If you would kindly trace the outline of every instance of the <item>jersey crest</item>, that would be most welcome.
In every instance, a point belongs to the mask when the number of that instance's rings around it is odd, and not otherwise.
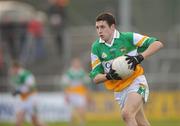
[[[120,52],[122,52],[124,54],[128,53],[127,52],[127,48],[123,46],[124,47],[120,47]]]
[[[105,52],[103,52],[101,57],[104,59],[108,56],[107,55]]]

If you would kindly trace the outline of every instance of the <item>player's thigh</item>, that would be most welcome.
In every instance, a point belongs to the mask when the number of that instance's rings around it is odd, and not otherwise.
[[[136,115],[136,114],[139,110],[143,104],[143,97],[139,94],[135,92],[130,92],[132,93],[128,93],[127,98],[125,102],[125,104],[122,111],[126,111],[124,112],[128,111],[128,113],[130,113],[134,115]]]
[[[20,124],[24,121],[25,117],[25,112],[26,111],[20,110],[16,112],[16,123],[19,124]]]
[[[135,117],[138,124],[138,125],[143,126],[149,126],[150,125],[144,113],[143,106],[141,106],[141,107],[137,113]]]
[[[78,108],[84,108],[85,105],[86,107],[86,97],[82,95],[74,94],[70,94],[72,95],[69,95],[70,104],[75,107]]]
[[[31,120],[34,125],[35,123],[35,125],[39,123],[39,120],[37,114],[32,114],[31,116]]]
[[[26,103],[25,109],[27,113],[27,114],[32,115],[33,114],[37,114],[38,112],[38,107],[37,109],[38,105],[37,96],[35,95],[33,95],[29,97]]]
[[[125,103],[127,100],[128,95],[129,93],[133,93],[133,92],[138,94],[142,96],[143,100],[143,102],[147,102],[148,97],[149,93],[149,90],[148,85],[146,79],[144,75],[140,75],[142,76],[139,76],[133,81],[131,85],[120,92],[114,92],[115,99],[118,103],[119,105],[120,103],[121,108],[124,108]]]

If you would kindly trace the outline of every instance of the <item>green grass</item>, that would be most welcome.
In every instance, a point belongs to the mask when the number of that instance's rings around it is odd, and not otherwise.
[[[180,126],[180,120],[152,120],[150,121],[152,126]],[[118,121],[104,121],[106,122],[98,121],[90,121],[92,122],[88,122],[86,126],[126,126],[122,123],[124,122]],[[58,122],[54,123],[48,123],[48,126],[68,126],[68,124],[64,122]],[[14,126],[14,124],[10,123],[4,123],[0,122],[0,126]],[[31,126],[30,124],[26,123],[22,126]]]

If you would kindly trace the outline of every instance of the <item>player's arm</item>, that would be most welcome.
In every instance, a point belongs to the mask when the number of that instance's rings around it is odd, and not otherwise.
[[[131,67],[130,68],[135,70],[137,64],[139,64],[146,58],[152,55],[162,48],[163,46],[163,44],[159,41],[154,41],[154,42],[149,45],[149,46],[144,52],[140,53],[136,56],[129,56],[127,55],[128,58],[125,59],[128,60],[128,64],[131,64]]]
[[[91,69],[92,69],[90,73],[90,77],[96,85],[97,84],[98,84],[106,80],[107,80],[106,75],[105,73],[104,75],[104,71],[100,58],[99,59],[98,47],[95,42],[92,46],[91,51]]]
[[[116,71],[111,68],[110,68],[109,72],[105,74],[100,74],[96,75],[94,79],[93,78],[94,83],[99,83],[103,82],[107,80],[121,80],[122,79],[116,72]]]
[[[24,94],[29,93],[35,90],[35,79],[33,75],[32,75],[28,77],[27,78],[24,85],[21,86],[16,90],[19,91],[19,94]]]
[[[92,70],[90,74],[90,77],[94,80],[92,81],[96,84],[98,84],[107,80],[121,80],[121,76],[120,78],[117,73],[111,68],[110,69],[108,73],[104,73],[104,71],[102,67],[101,63],[95,67],[94,68],[92,64]]]
[[[162,48],[163,46],[162,42],[158,41],[156,41],[151,44],[149,46],[146,50],[142,53],[141,54],[144,58],[145,59],[150,56],[152,55]]]
[[[18,84],[18,86],[15,84],[13,83],[15,83],[12,77],[12,80],[9,82],[13,85],[12,94],[14,96],[24,94],[29,92],[30,91],[30,87],[31,87],[29,84],[25,83],[24,84],[20,86]],[[14,86],[15,85],[17,86]]]
[[[101,62],[97,56],[93,56],[95,55],[93,54],[90,55],[94,55],[92,56],[97,58],[96,59],[92,61],[91,66],[92,64],[92,71],[90,72],[90,76],[95,84],[98,84],[107,80],[119,80],[121,79],[115,71],[116,70],[114,70],[110,68],[109,72],[108,73],[104,73],[104,70],[102,66]]]
[[[106,75],[107,74],[98,74],[94,77],[93,82],[97,84],[103,82],[107,80]]]
[[[21,91],[18,89],[16,89],[12,91],[12,95],[15,96],[21,94]]]
[[[134,56],[131,56],[127,55],[128,58],[125,59],[129,62],[127,63],[132,65],[131,66],[130,68],[135,70],[137,64],[139,64],[146,58],[152,55],[162,48],[163,46],[162,42],[158,41],[156,38],[152,37],[145,36],[137,33],[133,33],[128,37],[133,39],[131,40],[130,40],[136,47],[137,45],[139,52],[138,50],[138,55]],[[132,35],[132,36],[131,38],[130,36]]]
[[[90,73],[90,77],[91,77],[94,83],[98,84],[107,80],[117,80],[121,79],[115,71],[116,70],[112,70],[111,67],[108,73],[104,73],[104,69],[101,62],[98,52],[98,47],[97,47],[93,45],[92,47],[91,54],[91,65],[92,69]]]
[[[104,75],[104,71],[100,60],[96,54],[92,53],[91,56],[91,65],[92,69],[90,73],[90,76],[94,83],[98,84],[107,80],[106,75],[105,73]]]

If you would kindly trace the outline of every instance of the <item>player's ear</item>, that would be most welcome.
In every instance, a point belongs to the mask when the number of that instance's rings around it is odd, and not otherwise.
[[[111,29],[115,29],[115,24],[113,24],[109,27],[111,27]]]

